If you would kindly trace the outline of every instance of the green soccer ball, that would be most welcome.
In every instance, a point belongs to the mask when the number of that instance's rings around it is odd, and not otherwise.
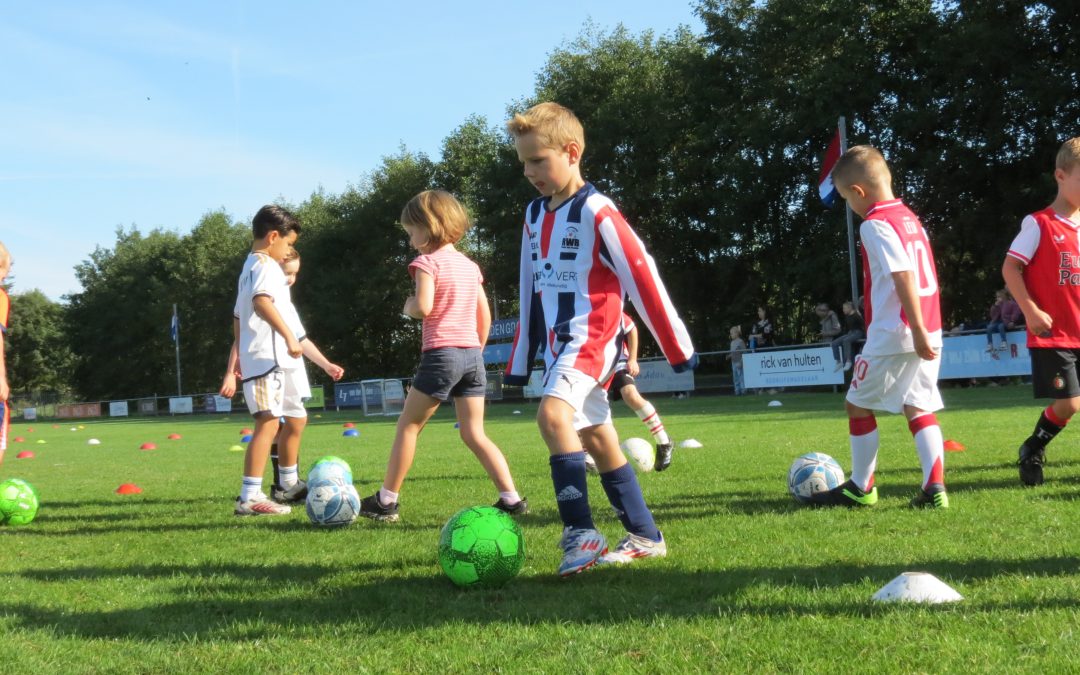
[[[309,469],[309,473],[319,464],[324,462],[335,463],[342,465],[345,471],[351,474],[351,468],[345,460],[337,456],[327,455],[329,456],[324,456],[317,459],[312,463]]]
[[[39,506],[38,497],[35,489],[28,483],[20,479],[9,479],[0,484],[0,525],[22,526],[31,523],[36,516]]]
[[[496,508],[487,506],[465,508],[451,517],[441,531],[438,550],[440,564],[451,581],[460,587],[499,587],[516,576],[525,561],[525,543],[520,527],[509,515]]]

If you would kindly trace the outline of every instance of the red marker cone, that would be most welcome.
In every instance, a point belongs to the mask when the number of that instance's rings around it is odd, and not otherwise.
[[[142,489],[136,485],[131,483],[126,483],[121,485],[114,491],[118,494],[125,495],[138,494],[142,493]]]
[[[34,458],[35,454],[31,451],[22,451],[16,455],[16,459]]]
[[[356,425],[352,422],[348,422],[343,424],[343,427],[348,429],[355,428]]]
[[[156,450],[157,448],[156,444],[148,442],[144,443],[140,446],[140,450],[148,451],[149,450]]]
[[[25,442],[25,439],[22,437],[16,437],[12,440],[17,443],[21,443]]]
[[[241,436],[242,435],[249,435],[253,433],[252,429],[246,428],[245,428],[240,431]]]
[[[167,438],[170,440],[179,440],[182,438],[180,434],[172,433],[174,434],[169,434]]]
[[[957,441],[953,440],[945,440],[943,445],[946,452],[961,452],[967,449],[962,443]]]

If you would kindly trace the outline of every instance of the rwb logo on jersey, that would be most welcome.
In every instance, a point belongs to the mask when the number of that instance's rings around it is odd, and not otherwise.
[[[580,246],[580,241],[577,229],[573,227],[568,227],[565,232],[564,236],[561,243],[563,249],[570,250],[577,250]]]

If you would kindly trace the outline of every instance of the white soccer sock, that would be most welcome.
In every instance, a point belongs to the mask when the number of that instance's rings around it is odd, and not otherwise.
[[[944,483],[943,476],[943,435],[935,415],[931,413],[927,413],[909,420],[909,429],[913,435],[923,473],[923,488],[932,483]]]
[[[243,476],[242,486],[240,494],[240,502],[246,502],[257,496],[261,491],[262,481],[262,477],[251,477]]]
[[[285,489],[289,489],[298,483],[298,465],[294,465],[290,466],[279,466],[279,478],[281,487]]]
[[[521,499],[517,491],[509,491],[507,492],[499,492],[498,495],[501,500],[508,505],[513,505],[519,502]]]
[[[852,460],[851,480],[863,491],[868,491],[872,488],[879,444],[879,434],[877,429],[875,416],[858,418],[849,418],[850,441]]]
[[[634,411],[637,415],[648,428],[655,440],[659,444],[666,444],[670,442],[661,419],[654,407],[651,403],[646,402],[643,407]]]
[[[399,493],[390,491],[383,487],[381,487],[378,493],[378,500],[381,506],[387,507],[398,502]]]

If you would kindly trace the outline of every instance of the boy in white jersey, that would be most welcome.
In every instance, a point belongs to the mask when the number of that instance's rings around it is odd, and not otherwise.
[[[256,425],[245,455],[242,488],[234,509],[235,515],[282,515],[291,512],[290,507],[272,502],[261,490],[263,474],[271,445],[279,430],[279,417],[306,416],[297,371],[303,372],[302,346],[283,315],[291,309],[288,286],[280,264],[288,256],[301,230],[299,221],[284,208],[268,204],[259,210],[252,221],[253,245],[239,278],[237,300],[234,312],[234,348],[238,352],[245,398]],[[295,465],[295,457],[284,454],[281,461],[286,465]]]
[[[506,373],[507,384],[526,384],[539,344],[545,344],[544,391],[536,419],[547,447],[556,499],[563,526],[561,576],[574,574],[601,562],[629,562],[637,558],[667,555],[667,546],[644,500],[634,472],[619,449],[604,385],[618,360],[623,298],[628,294],[676,372],[695,367],[698,360],[686,330],[669,299],[651,258],[612,202],[581,177],[580,162],[585,143],[583,127],[571,110],[551,102],[535,106],[507,123],[526,176],[542,196],[527,207],[522,239],[519,322]],[[605,538],[595,527],[588,501],[584,448],[595,459],[604,491],[628,533],[608,556]]]
[[[271,500],[280,503],[293,503],[303,501],[307,494],[306,483],[299,479],[299,451],[302,435],[307,421],[306,408],[302,415],[282,416],[279,420],[280,426],[278,434],[271,446],[270,453],[274,479],[271,489]],[[300,268],[300,255],[295,249],[291,249],[281,264],[289,292],[290,303],[282,303],[278,308],[286,324],[301,344],[304,356],[322,369],[336,382],[345,374],[343,368],[329,361],[307,335],[294,305],[291,301],[291,288],[295,284]],[[238,352],[234,343],[219,394],[229,399],[235,394],[237,378],[244,378],[239,368]],[[310,399],[310,388],[305,367],[301,366],[293,372],[295,388],[302,402]],[[291,449],[285,454],[293,458],[292,464],[280,464],[279,446],[291,445]]]
[[[1036,398],[1050,398],[1054,401],[1041,414],[1033,432],[1020,446],[1018,463],[1021,483],[1030,486],[1042,485],[1046,445],[1061,431],[1080,408],[1080,379],[1077,372],[1077,363],[1080,358],[1080,211],[1080,136],[1064,142],[1056,155],[1054,176],[1058,186],[1057,196],[1051,205],[1024,218],[1020,232],[1010,246],[1002,271],[1006,284],[1025,316],[1032,367],[1032,381]]]
[[[938,286],[932,251],[925,231],[917,216],[892,194],[890,170],[879,150],[862,144],[848,149],[833,168],[833,182],[852,210],[865,219],[860,227],[863,255],[867,332],[866,345],[853,365],[853,377],[847,396],[852,464],[851,478],[839,487],[812,496],[812,502],[825,506],[868,506],[878,502],[874,477],[879,443],[874,409],[906,415],[923,471],[922,488],[910,502],[912,507],[949,507],[943,476],[943,437],[934,412],[943,407],[937,384],[942,337]]]

